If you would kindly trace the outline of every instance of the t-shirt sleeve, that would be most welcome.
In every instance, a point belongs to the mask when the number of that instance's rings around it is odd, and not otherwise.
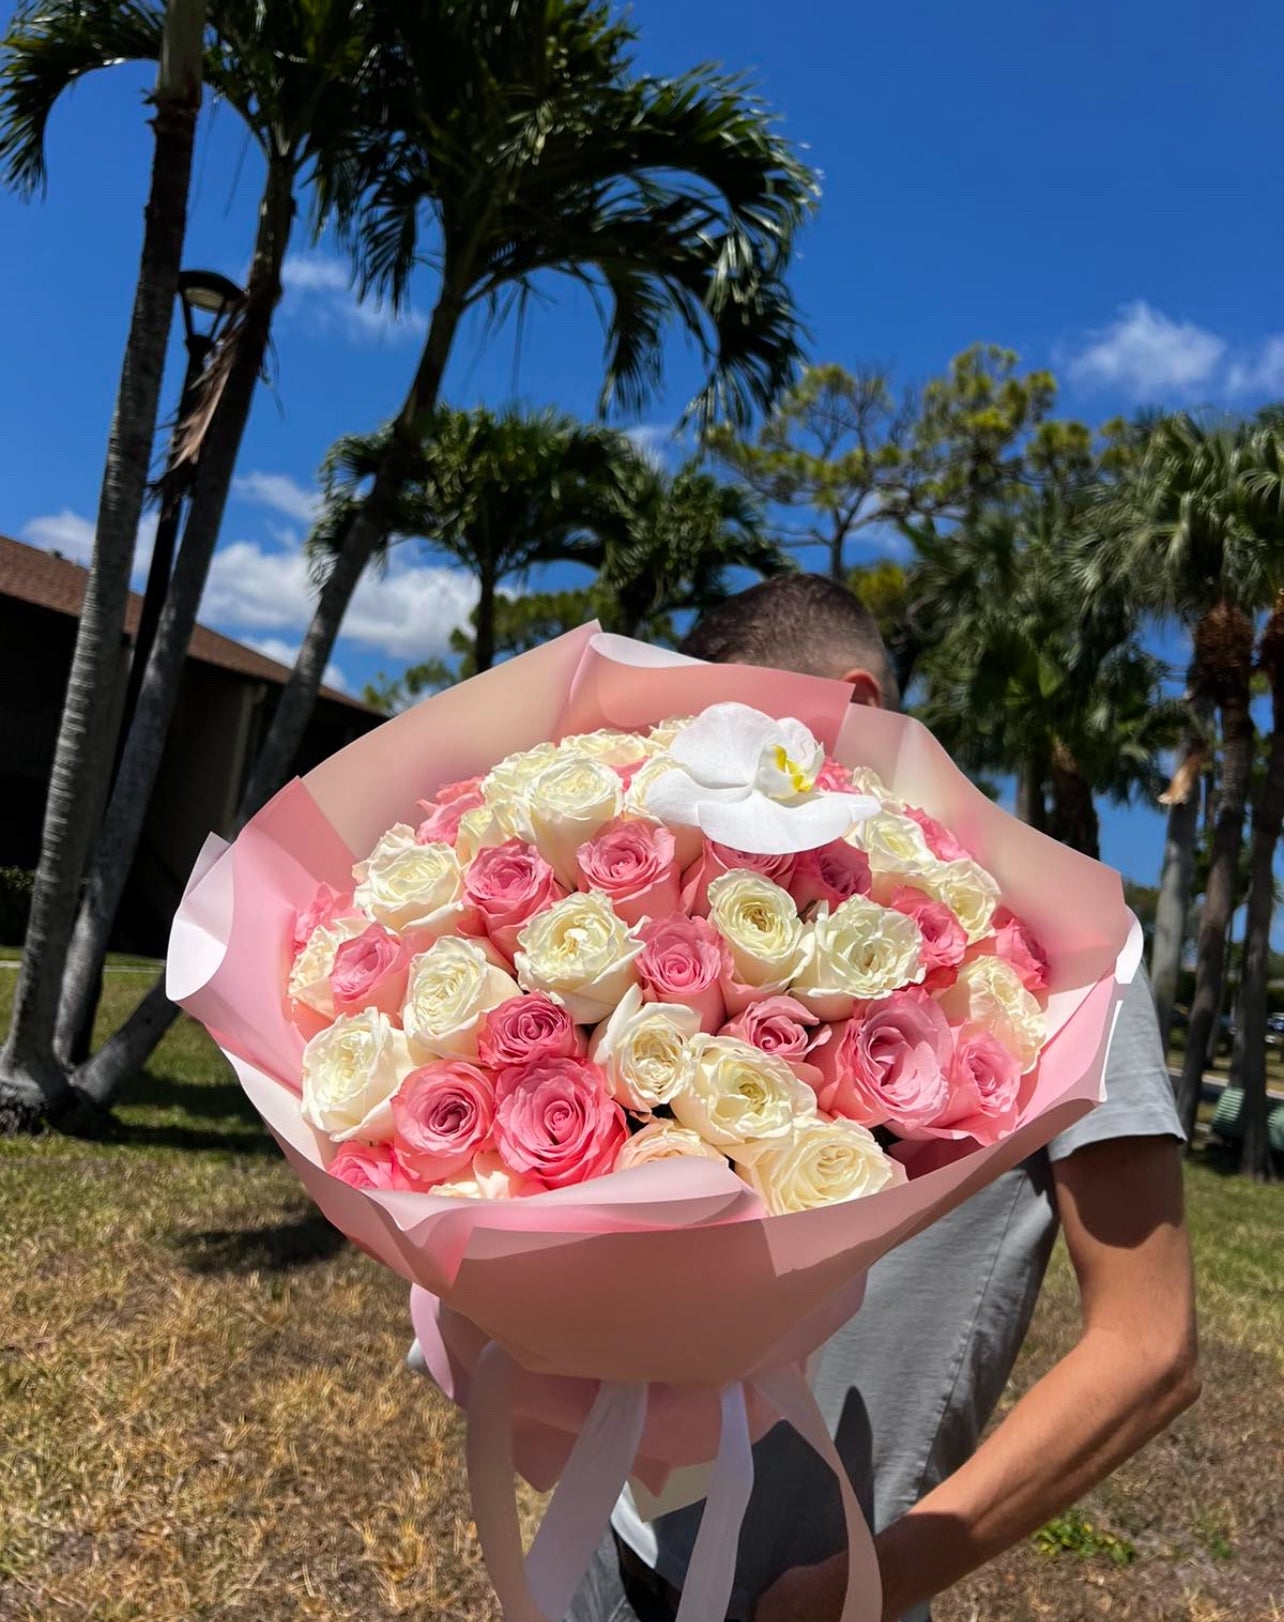
[[[1106,1065],[1104,1101],[1048,1144],[1047,1152],[1052,1161],[1062,1159],[1091,1143],[1129,1136],[1169,1136],[1182,1141],[1184,1136],[1175,1107],[1174,1092],[1162,1050],[1150,986],[1144,970],[1139,970],[1132,983],[1126,988]]]

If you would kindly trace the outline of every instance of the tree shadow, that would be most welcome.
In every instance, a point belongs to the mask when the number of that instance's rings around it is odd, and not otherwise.
[[[190,1151],[210,1151],[244,1155],[274,1155],[280,1151],[236,1079],[190,1082],[171,1074],[147,1070],[132,1079],[116,1103],[128,1113],[113,1113],[103,1137],[124,1147],[159,1147]],[[137,1107],[147,1111],[152,1118],[139,1120],[132,1113]]]
[[[226,1274],[242,1275],[254,1272],[286,1273],[331,1259],[347,1246],[347,1239],[314,1209],[305,1206],[275,1222],[248,1229],[217,1229],[174,1235],[173,1243],[188,1270],[201,1275]]]

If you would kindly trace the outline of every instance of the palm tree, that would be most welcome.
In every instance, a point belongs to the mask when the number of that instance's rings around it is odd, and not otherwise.
[[[1201,1092],[1204,1057],[1217,1016],[1253,751],[1250,693],[1254,636],[1252,612],[1269,600],[1284,571],[1278,516],[1253,482],[1263,455],[1262,434],[1251,426],[1178,414],[1152,425],[1139,455],[1126,470],[1104,506],[1099,536],[1084,552],[1081,577],[1089,591],[1125,594],[1141,609],[1175,617],[1190,628],[1193,652],[1187,685],[1195,715],[1215,708],[1221,720],[1221,764],[1207,888],[1198,939],[1195,989],[1177,1104],[1187,1133],[1192,1132]],[[1161,880],[1161,912],[1184,918],[1189,897],[1177,894],[1186,866],[1184,852],[1174,851]],[[1204,739],[1196,726],[1183,746],[1182,763],[1188,778]],[[1169,846],[1177,846],[1195,819],[1188,813],[1169,824]],[[1155,961],[1156,976],[1163,988],[1175,983],[1173,964]],[[1163,940],[1168,951],[1184,932],[1166,922]],[[1161,1025],[1171,1018],[1170,1006],[1160,1006]]]
[[[62,979],[55,1045],[60,1059],[68,1060],[78,1031],[88,1027],[98,993],[107,944],[137,845],[176,702],[180,676],[221,525],[239,451],[269,349],[272,319],[282,291],[281,274],[304,184],[322,184],[347,150],[368,110],[364,97],[370,51],[367,9],[329,0],[297,0],[265,8],[253,0],[216,0],[211,13],[214,35],[206,66],[206,79],[238,113],[264,162],[264,181],[245,296],[204,378],[194,417],[184,428],[187,443],[174,474],[191,464],[194,478],[183,537],[104,823],[98,838]],[[154,55],[161,47],[161,11],[139,6],[135,54]],[[43,86],[49,105],[69,80],[49,74]],[[101,41],[100,67],[121,59],[109,36]]]
[[[201,97],[204,0],[172,0],[158,34],[160,67],[153,95],[155,142],[139,274],[106,456],[92,556],[47,798],[40,856],[10,1029],[0,1061],[0,1109],[18,1125],[63,1109],[72,1100],[66,1077],[52,1055],[60,971],[72,928],[83,870],[113,757],[112,717],[128,587],[159,405],[161,382],[182,253],[195,129]],[[100,17],[98,9],[56,1],[18,12],[0,49],[0,160],[7,183],[29,193],[44,182],[43,136],[51,104],[49,82],[70,83],[96,64],[100,26],[126,52],[145,28],[134,6],[121,6]]]
[[[617,516],[600,529],[598,547],[581,549],[581,558],[598,569],[605,628],[634,637],[661,617],[684,611],[700,611],[729,595],[728,571],[741,568],[764,578],[794,567],[779,545],[765,534],[761,503],[745,486],[721,480],[691,462],[672,475],[648,461],[623,440],[621,447],[620,480],[621,497]]]
[[[925,690],[920,715],[964,766],[981,773],[1014,773],[1021,818],[1093,857],[1099,856],[1098,793],[1124,803],[1139,789],[1157,789],[1159,753],[1171,735],[1173,709],[1158,698],[1163,666],[1138,646],[1129,617],[1103,609],[1088,613],[1071,583],[1068,561],[1082,505],[1046,493],[1013,505],[986,509],[970,524],[934,545],[911,575],[923,625],[934,628],[917,669]]]
[[[442,407],[429,418],[420,450],[392,519],[392,534],[423,538],[432,549],[460,565],[478,581],[471,663],[474,671],[490,668],[495,656],[498,591],[507,580],[526,576],[534,566],[577,557],[587,531],[618,510],[622,453],[635,454],[622,436],[552,411],[527,414],[514,409],[497,414],[483,408],[465,411]],[[308,545],[323,581],[341,549],[349,522],[387,453],[393,430],[389,427],[369,436],[344,436],[332,449],[323,465],[324,508]]]
[[[772,399],[792,375],[798,353],[797,317],[782,278],[795,232],[815,195],[813,178],[741,83],[702,68],[672,81],[633,75],[633,32],[597,0],[550,0],[528,8],[503,0],[422,0],[419,5],[386,9],[380,55],[391,121],[341,177],[335,200],[359,258],[362,288],[401,302],[413,266],[427,261],[437,274],[436,298],[420,360],[370,487],[353,511],[248,789],[249,804],[260,805],[288,772],[349,600],[366,564],[391,529],[399,498],[415,467],[422,421],[435,407],[460,324],[477,307],[496,318],[528,300],[546,274],[559,272],[589,287],[602,302],[606,329],[605,405],[640,406],[660,379],[662,333],[674,322],[696,343],[708,362],[707,379],[692,409],[703,422],[720,415],[739,421]]]

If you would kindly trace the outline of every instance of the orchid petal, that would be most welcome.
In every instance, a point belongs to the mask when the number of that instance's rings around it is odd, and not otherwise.
[[[699,782],[714,787],[750,786],[753,782],[764,750],[781,741],[780,724],[761,712],[739,703],[714,704],[695,718],[673,742],[669,751],[673,759]]]
[[[855,820],[853,801],[862,797],[828,794],[787,806],[756,793],[743,801],[731,802],[702,795],[699,806],[699,825],[708,839],[754,854],[786,854],[816,848],[841,837]]]
[[[683,770],[673,770],[658,777],[646,788],[645,805],[648,814],[671,826],[699,827],[702,807],[709,803],[739,803],[750,799],[751,791],[746,785],[712,788],[704,786]]]

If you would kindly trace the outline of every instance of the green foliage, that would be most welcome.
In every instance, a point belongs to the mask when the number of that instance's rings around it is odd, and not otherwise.
[[[550,0],[516,7],[511,0],[418,0],[412,4],[369,8],[377,44],[372,96],[387,110],[381,125],[353,144],[344,167],[335,171],[324,200],[357,264],[359,288],[401,304],[416,265],[430,264],[440,277],[437,313],[450,326],[475,305],[495,319],[537,294],[547,274],[564,274],[586,286],[601,305],[607,342],[603,403],[633,410],[649,398],[659,380],[665,331],[673,326],[691,340],[706,365],[704,381],[692,409],[701,421],[744,421],[789,382],[799,355],[799,319],[783,279],[794,239],[817,196],[816,180],[743,82],[706,67],[669,79],[636,73],[634,29],[598,0]],[[410,416],[434,402],[443,356],[434,352],[434,320],[407,408]]]
[[[1075,1508],[1048,1523],[1033,1535],[1034,1546],[1043,1554],[1053,1557],[1068,1553],[1086,1559],[1105,1555],[1115,1566],[1128,1566],[1136,1559],[1137,1550],[1131,1541],[1095,1526]]]
[[[0,945],[19,946],[25,937],[34,883],[34,872],[16,867],[0,867]]]
[[[810,367],[784,396],[752,441],[723,426],[706,436],[711,453],[768,501],[791,509],[801,520],[789,533],[793,543],[825,546],[834,578],[845,577],[848,543],[864,529],[894,523],[913,536],[919,524],[957,521],[1022,481],[1027,442],[1037,432],[1042,459],[1070,458],[1076,426],[1043,422],[1056,394],[1050,372],[1019,373],[1014,352],[980,344],[955,357],[946,376],[931,380],[920,393],[895,390],[889,370],[870,365],[849,372],[834,364]]]

